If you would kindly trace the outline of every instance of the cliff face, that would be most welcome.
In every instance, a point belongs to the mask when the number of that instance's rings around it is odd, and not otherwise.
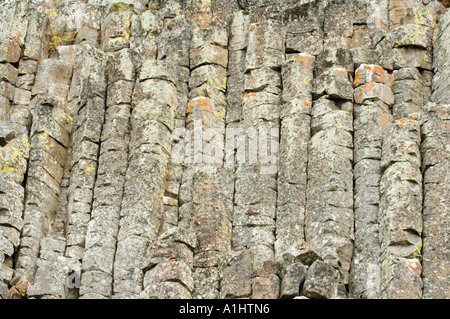
[[[450,14],[440,2],[428,0],[120,0],[19,0],[0,3],[0,248],[0,298],[266,298],[450,298],[449,204],[450,186]]]

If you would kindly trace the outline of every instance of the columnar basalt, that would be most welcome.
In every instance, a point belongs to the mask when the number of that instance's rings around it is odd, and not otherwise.
[[[449,190],[448,117],[450,66],[450,17],[447,0],[103,0],[0,0],[0,229],[0,298],[86,298],[449,298],[448,205]]]
[[[381,238],[381,289],[383,298],[422,298],[421,258],[423,221],[422,216],[422,191],[421,156],[419,151],[420,137],[420,125],[416,119],[408,118],[401,118],[394,122],[383,142],[381,165],[383,172],[380,182],[380,207],[379,218]]]
[[[449,262],[443,256],[449,253],[449,247],[444,244],[448,239],[448,209],[446,202],[449,197],[449,147],[448,149],[450,135],[449,126],[449,116],[450,106],[434,103],[430,103],[426,106],[421,128],[423,139],[421,146],[421,151],[423,155],[422,162],[424,193],[423,216],[423,247],[422,251],[423,259],[423,298],[449,298],[449,292],[446,285],[449,268]]]
[[[380,241],[378,217],[380,200],[379,185],[381,174],[381,164],[382,142],[392,123],[392,116],[390,111],[394,98],[391,88],[393,83],[393,77],[379,65],[371,65],[363,64],[356,70],[354,83],[355,89],[354,122],[354,169],[353,173],[354,183],[355,245],[351,276],[350,293],[355,297],[380,298],[381,271],[379,258],[380,254]]]

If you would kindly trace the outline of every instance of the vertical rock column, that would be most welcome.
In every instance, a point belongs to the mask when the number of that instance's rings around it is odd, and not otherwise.
[[[383,173],[380,183],[380,196],[379,217],[381,241],[381,283],[382,297],[390,299],[395,298],[422,298],[422,277],[421,254],[422,240],[421,236],[423,227],[422,216],[422,188],[421,159],[419,150],[420,138],[420,126],[416,120],[409,118],[402,118],[396,120],[383,141],[381,166]]]
[[[106,100],[107,77],[106,70],[107,56],[101,51],[89,45],[85,45],[81,48],[76,61],[75,71],[78,79],[78,87],[73,89],[77,91],[78,101],[78,106],[75,111],[74,124],[71,139],[70,160],[68,164],[70,172],[69,186],[67,192],[68,201],[66,235],[67,241],[65,255],[81,262],[84,254],[86,233],[92,210],[93,192],[97,174],[100,140],[104,119]]]
[[[24,179],[27,167],[27,160],[29,156],[30,146],[27,133],[20,133],[17,137],[15,132],[2,128],[0,131],[0,230],[0,298],[5,299],[9,297],[8,284],[12,278],[14,266],[13,261],[14,255],[20,243],[20,233],[23,227],[23,221],[22,217],[24,206],[24,200],[25,194],[24,185]]]
[[[14,100],[15,88],[18,76],[18,70],[12,65],[20,60],[21,49],[19,44],[12,40],[1,37],[0,44],[0,97],[0,213],[0,299],[8,299],[8,284],[12,278],[13,272],[13,258],[20,242],[20,234],[23,224],[22,218],[24,199],[24,191],[23,182],[27,167],[27,162],[30,147],[27,127],[22,125],[24,119],[20,116],[14,116],[14,109],[10,104]]]
[[[281,97],[281,75],[279,71],[283,62],[284,54],[284,44],[280,24],[273,19],[259,23],[250,24],[245,71],[245,94],[242,109],[242,121],[239,127],[242,131],[237,137],[237,148],[236,159],[232,249],[238,252],[226,270],[220,296],[228,298],[249,297],[261,297],[277,298],[279,291],[279,278],[274,271],[267,272],[263,270],[264,263],[274,261],[274,251],[277,197],[278,142],[280,123],[279,125]],[[252,291],[252,286],[259,291]],[[255,277],[252,281],[252,272]]]
[[[196,246],[196,238],[190,235],[189,231],[179,228],[174,227],[161,235],[149,245],[148,258],[145,269],[144,284],[145,288],[139,297],[146,299],[183,299],[192,298],[192,292],[194,291],[193,268],[194,262],[193,251]]]
[[[25,274],[28,280],[33,281],[40,245],[40,240],[49,232],[57,210],[58,199],[63,170],[66,162],[67,150],[69,143],[69,133],[72,121],[66,107],[66,99],[72,75],[72,66],[65,62],[54,59],[43,60],[40,66],[31,94],[36,96],[33,100],[34,115],[31,130],[31,147],[26,188],[27,192],[24,215],[24,227],[22,233],[21,243],[16,270],[16,275],[19,277]]]
[[[125,181],[125,176],[128,164],[128,148],[130,124],[131,101],[135,77],[134,67],[129,49],[122,49],[114,54],[108,65],[108,83],[105,119],[100,139],[101,143],[98,164],[97,176],[93,196],[92,214],[87,229],[85,245],[85,251],[83,256],[80,294],[82,298],[112,297],[113,266],[116,248],[121,206]]]
[[[20,298],[25,294],[29,283],[17,277],[13,279],[13,270],[16,266],[14,259],[17,255],[23,223],[23,216],[25,197],[25,187],[30,145],[31,107],[30,109],[31,94],[40,55],[40,36],[43,31],[37,32],[33,28],[39,14],[35,11],[31,14],[25,14],[27,4],[19,2],[8,4],[4,3],[0,13],[1,27],[3,31],[0,37],[0,155],[0,212],[0,247],[0,298],[8,298],[8,284],[17,286],[11,289],[9,296],[13,298]],[[33,50],[23,47],[29,45],[32,38],[39,38],[39,43]]]
[[[394,96],[391,89],[393,82],[393,76],[387,73],[381,66],[362,64],[355,73],[354,141],[354,185],[355,239],[354,255],[352,264],[350,284],[350,294],[356,298],[381,298],[380,242],[378,218],[380,201],[379,184],[381,177],[381,163],[382,141],[392,123],[392,117],[390,110],[394,101]]]
[[[113,273],[114,282],[113,293],[113,298],[137,298],[143,289],[144,271],[148,246],[156,237],[160,229],[162,219],[163,197],[163,180],[167,173],[167,166],[171,150],[171,133],[174,127],[174,115],[177,102],[176,88],[162,61],[148,60],[142,65],[132,99],[131,134],[128,159],[129,163],[126,173],[126,179],[121,208],[120,223]]]
[[[185,168],[180,193],[180,225],[186,225],[197,237],[197,245],[194,251],[194,270],[193,275],[195,290],[193,294],[193,298],[217,298],[220,288],[221,268],[230,246],[233,186],[231,173],[224,167],[225,132],[227,71],[228,61],[228,39],[225,31],[212,25],[208,28],[200,29],[194,29],[190,51],[190,59],[191,75],[189,83],[190,97],[186,114],[186,123],[187,131],[185,144],[186,148]]]
[[[324,260],[340,271],[340,282],[344,285],[348,284],[348,279],[353,250],[354,230],[353,195],[353,174],[352,170],[353,158],[353,88],[346,70],[341,68],[333,68],[325,71],[314,80],[313,91],[314,100],[312,109],[311,132],[312,136],[308,148],[308,175],[305,232],[306,241],[313,247]]]
[[[423,140],[421,146],[424,183],[424,197],[423,218],[424,222],[423,239],[423,282],[424,286],[423,293],[423,298],[449,298],[448,282],[449,274],[449,249],[448,244],[449,228],[448,220],[449,176],[450,169],[449,152],[449,107],[450,99],[449,86],[450,68],[448,64],[449,58],[448,44],[450,40],[450,10],[441,19],[439,25],[434,33],[434,58],[433,65],[435,74],[432,80],[432,87],[433,91],[432,98],[433,103],[428,104],[425,108],[424,117],[421,129]]]
[[[27,293],[28,298],[66,298],[69,292],[67,285],[67,280],[70,273],[73,268],[79,269],[77,262],[64,256],[66,244],[65,231],[66,209],[61,210],[61,205],[67,205],[68,172],[69,172],[66,159],[63,164],[64,169],[59,184],[57,208],[54,215],[51,220],[49,230],[45,237],[41,240],[40,245],[39,259],[37,263],[37,269],[33,285],[30,286]],[[66,98],[62,97],[62,114],[67,118],[59,122],[70,135],[73,125],[73,117],[76,110],[76,100],[73,89],[78,83],[78,72],[74,71],[72,75],[71,85]],[[59,62],[67,63],[70,67],[74,66],[78,46],[60,46],[56,48],[59,54]],[[70,148],[67,147],[66,153],[70,153]]]
[[[434,31],[433,44],[434,42],[433,59],[433,66],[435,74],[432,80],[432,89],[433,87],[432,101],[437,103],[446,104],[450,103],[450,68],[448,64],[450,54],[448,50],[450,39],[450,11],[448,11],[441,19],[437,27]]]
[[[448,200],[450,196],[450,113],[450,105],[444,105],[429,103],[425,110],[421,131],[424,138],[421,147],[424,176],[423,237],[423,298],[441,298],[445,299],[450,298],[448,285],[450,266],[450,249],[448,244],[450,229],[448,214]]]
[[[191,27],[183,16],[177,16],[168,22],[158,38],[158,59],[163,59],[168,67],[176,85],[177,95],[177,103],[175,111],[174,128],[172,139],[172,152],[170,161],[168,165],[168,173],[165,178],[163,187],[164,191],[163,204],[164,209],[162,231],[178,226],[179,222],[179,194],[182,181],[184,154],[184,142],[186,123],[186,113],[189,97],[190,60],[189,55],[192,32]]]
[[[310,137],[311,108],[312,104],[312,83],[315,58],[308,54],[300,54],[285,62],[282,69],[283,89],[283,103],[281,115],[280,163],[278,181],[275,253],[277,260],[281,260],[283,253],[300,240],[305,238],[304,231],[306,200],[308,145]]]
[[[386,36],[387,50],[383,59],[385,68],[390,69],[394,69],[395,83],[393,89],[395,96],[395,102],[392,112],[395,120],[406,117],[410,114],[421,110],[426,101],[429,97],[429,89],[430,75],[432,75],[432,31],[434,20],[430,10],[417,10],[409,7],[407,11],[400,21],[401,25],[395,28]]]

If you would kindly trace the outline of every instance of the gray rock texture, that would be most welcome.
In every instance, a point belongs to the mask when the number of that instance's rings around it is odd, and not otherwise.
[[[250,299],[415,298],[450,298],[449,206],[450,190],[449,124],[450,81],[450,17],[447,0],[181,0],[0,0],[0,299],[71,299],[246,298]]]

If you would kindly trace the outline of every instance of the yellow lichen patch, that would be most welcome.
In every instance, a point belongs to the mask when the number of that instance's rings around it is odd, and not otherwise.
[[[223,119],[225,118],[225,114],[220,112],[213,112],[215,116],[220,118]]]
[[[119,2],[113,5],[112,10],[118,12],[124,12],[132,10],[133,6],[134,5]]]
[[[94,173],[95,169],[96,168],[94,163],[91,163],[86,169],[86,174],[88,175],[92,175]]]
[[[4,172],[6,173],[10,173],[14,172],[14,168],[10,166],[6,165],[5,165],[3,169]]]
[[[44,150],[48,151],[49,149],[50,151],[50,143],[48,138],[48,134],[44,131],[42,134],[43,139],[44,137],[45,142],[44,146]]]
[[[16,147],[14,147],[12,148],[13,152],[13,157],[23,157],[23,155],[19,150],[18,151]]]
[[[224,91],[225,93],[227,86],[227,78],[225,78],[227,77],[223,78],[222,83],[222,88]]]
[[[422,241],[420,241],[420,243],[415,246],[418,252],[421,252],[422,248]]]
[[[56,18],[58,16],[57,12],[53,9],[46,9],[44,12],[47,17],[52,18]]]
[[[76,34],[72,31],[65,31],[61,36],[57,33],[59,32],[54,31],[51,36],[50,40],[48,44],[48,50],[53,51],[57,49],[60,45],[69,44],[73,43],[75,39]],[[45,42],[44,40],[43,38],[43,42]]]
[[[303,79],[303,81],[305,84],[309,84],[310,83],[310,79]]]

